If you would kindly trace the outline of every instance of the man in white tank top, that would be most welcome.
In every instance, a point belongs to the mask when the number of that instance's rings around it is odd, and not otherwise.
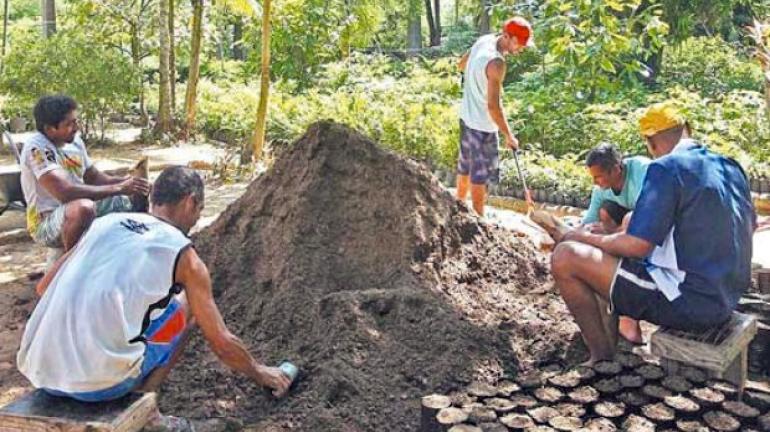
[[[211,281],[206,265],[200,260],[187,235],[199,219],[204,203],[204,184],[195,170],[184,167],[170,167],[163,171],[153,185],[150,214],[134,213],[115,213],[96,219],[76,245],[58,260],[36,287],[41,297],[26,326],[17,357],[18,368],[34,386],[54,395],[92,402],[116,399],[135,391],[152,391],[157,389],[181,354],[193,326],[197,324],[212,350],[226,366],[246,375],[278,396],[284,395],[290,384],[290,379],[277,368],[265,366],[251,356],[242,342],[228,330],[213,299]],[[185,420],[156,414],[151,421],[158,426],[184,431],[189,425]]]
[[[457,198],[464,201],[470,189],[474,210],[483,217],[488,182],[498,182],[498,132],[502,133],[506,146],[514,151],[518,149],[518,141],[511,131],[501,105],[501,90],[506,71],[505,55],[515,55],[527,47],[534,46],[531,26],[524,18],[515,17],[505,22],[500,35],[486,35],[479,38],[469,51],[461,58],[459,65],[464,74],[463,97],[460,112],[460,127],[461,131],[460,148],[457,170]]]

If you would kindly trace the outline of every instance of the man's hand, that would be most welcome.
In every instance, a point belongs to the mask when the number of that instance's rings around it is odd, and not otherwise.
[[[506,135],[505,140],[505,146],[510,149],[516,152],[519,148],[519,142],[517,138],[512,134],[511,135],[510,133]]]
[[[274,396],[279,398],[285,395],[287,392],[291,383],[290,379],[279,368],[263,366],[259,370],[259,374],[256,378],[258,384],[271,389]]]
[[[594,223],[586,224],[585,227],[588,231],[594,234],[604,234],[606,233],[604,228],[601,223],[597,222]]]
[[[149,195],[150,189],[150,183],[146,179],[138,177],[129,176],[125,180],[121,181],[120,186],[120,193],[127,195],[140,195],[145,196]]]

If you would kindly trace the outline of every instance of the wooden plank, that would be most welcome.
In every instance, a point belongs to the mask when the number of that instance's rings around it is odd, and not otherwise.
[[[659,330],[652,335],[650,344],[652,353],[658,356],[715,371],[724,371],[752,340],[757,331],[756,319],[752,316],[735,312],[728,326],[729,332],[716,332],[712,331],[706,332],[709,337],[716,337],[722,340],[721,344],[716,345],[698,340],[700,335],[663,329]]]
[[[0,409],[0,432],[138,432],[146,423],[151,413],[156,410],[156,393],[132,394],[115,401],[100,403],[89,403],[79,402],[72,399],[52,396],[40,390],[36,390],[5,406]]]
[[[126,410],[115,419],[112,423],[112,430],[115,432],[139,432],[146,424],[150,416],[157,408],[157,397],[156,393],[145,393],[142,398],[132,404],[130,408]]]

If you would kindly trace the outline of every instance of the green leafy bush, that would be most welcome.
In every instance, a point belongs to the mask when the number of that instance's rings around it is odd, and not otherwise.
[[[732,90],[743,90],[762,91],[762,74],[759,65],[741,54],[740,47],[729,43],[718,37],[692,37],[676,45],[667,46],[664,51],[664,59],[660,82],[665,87],[670,87],[676,85],[682,86],[708,97],[716,97]]]
[[[455,66],[451,60],[428,61],[420,60],[405,63],[396,68],[381,57],[362,57],[353,57],[349,64],[331,64],[322,72],[315,88],[296,95],[292,83],[277,83],[271,93],[267,134],[270,140],[284,142],[294,140],[313,122],[323,119],[332,119],[359,129],[389,148],[435,165],[451,166],[456,162],[459,130],[456,102],[459,95],[459,86],[450,71]],[[227,83],[216,84],[203,80],[200,86],[198,115],[200,127],[210,135],[224,134],[236,140],[247,139],[253,127],[259,91],[255,84],[246,85]]]
[[[26,106],[27,116],[31,117],[31,110],[36,100],[43,95],[60,93],[70,95],[78,101],[84,122],[83,136],[87,138],[96,129],[102,129],[106,118],[110,112],[125,112],[134,95],[138,94],[138,73],[128,59],[115,51],[102,47],[75,31],[61,31],[46,40],[41,39],[36,35],[16,40],[8,56],[0,83],[0,90],[9,95],[12,107]]]

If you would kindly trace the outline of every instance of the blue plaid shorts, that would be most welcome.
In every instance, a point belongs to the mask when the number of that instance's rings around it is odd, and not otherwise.
[[[460,119],[461,140],[460,138],[460,153],[457,166],[457,173],[460,175],[470,175],[472,184],[483,185],[489,183],[497,183],[499,180],[499,157],[498,150],[499,138],[497,132],[488,132],[480,131],[470,128]]]

